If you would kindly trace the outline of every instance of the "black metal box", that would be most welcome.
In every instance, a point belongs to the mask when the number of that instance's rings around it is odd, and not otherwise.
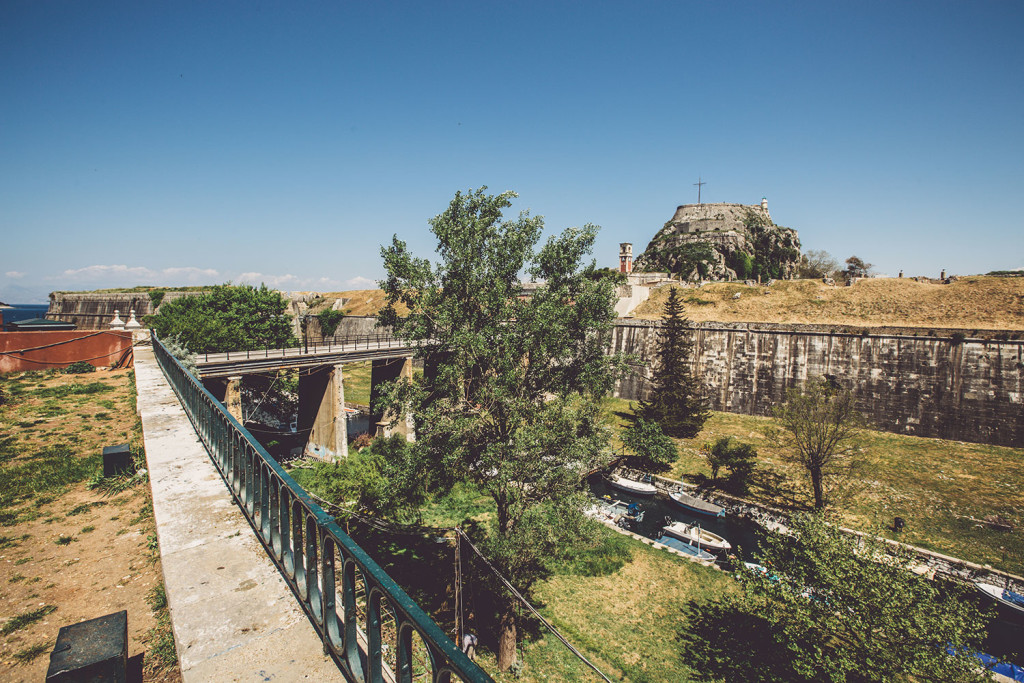
[[[127,676],[128,641],[127,636],[127,611],[122,611],[61,628],[53,651],[50,656],[50,662],[45,683],[125,683]]]
[[[129,445],[128,443],[104,447],[102,452],[103,460],[103,473],[104,477],[115,476],[119,474],[131,472],[133,464]]]

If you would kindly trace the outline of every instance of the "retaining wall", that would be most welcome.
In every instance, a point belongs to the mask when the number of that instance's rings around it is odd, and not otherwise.
[[[873,331],[867,335],[848,328],[800,325],[736,324],[703,323],[694,325],[693,371],[705,382],[713,410],[767,416],[774,405],[783,401],[787,390],[801,385],[810,377],[829,375],[854,393],[861,410],[877,429],[920,436],[1024,447],[1024,340],[967,339],[958,342],[949,329],[928,336]],[[636,354],[644,363],[655,357],[657,346],[657,323],[645,321],[619,321],[613,331],[611,350]],[[617,383],[616,396],[635,401],[647,395],[650,367],[640,369]]]

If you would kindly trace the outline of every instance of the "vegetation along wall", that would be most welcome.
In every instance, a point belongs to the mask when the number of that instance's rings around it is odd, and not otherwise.
[[[831,376],[855,394],[859,407],[876,429],[920,436],[1024,447],[1024,340],[971,339],[954,330],[882,333],[802,325],[696,323],[693,370],[705,382],[713,410],[758,415],[769,415],[773,406],[783,400],[787,389],[799,386],[810,376]],[[644,363],[654,357],[657,341],[657,323],[648,321],[619,321],[613,330],[612,351],[636,354]],[[640,368],[617,384],[616,395],[629,401],[643,398],[649,369]]]

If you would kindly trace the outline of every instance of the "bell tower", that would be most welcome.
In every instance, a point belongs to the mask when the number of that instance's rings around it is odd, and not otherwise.
[[[620,265],[619,267],[620,273],[628,274],[632,272],[632,262],[633,258],[632,253],[632,243],[620,243],[620,250],[619,255]]]

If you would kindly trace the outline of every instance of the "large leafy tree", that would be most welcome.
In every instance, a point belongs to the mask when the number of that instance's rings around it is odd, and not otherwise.
[[[606,464],[611,456],[608,431],[602,425],[597,399],[612,388],[615,360],[604,353],[613,317],[613,277],[599,275],[594,264],[580,265],[593,246],[597,227],[570,228],[533,251],[542,234],[543,220],[523,212],[515,219],[503,219],[502,211],[511,205],[513,191],[491,196],[484,188],[455,195],[447,210],[430,221],[440,263],[413,256],[397,236],[382,252],[388,278],[380,283],[388,298],[379,320],[398,336],[411,341],[424,364],[424,376],[419,383],[397,383],[383,393],[383,405],[395,416],[411,409],[416,427],[415,453],[436,485],[468,479],[492,498],[496,509],[481,540],[494,563],[523,591],[545,573],[544,561],[582,529],[582,479],[586,472]],[[514,663],[517,632],[515,605],[511,598],[500,607],[498,664],[503,671]],[[519,283],[524,272],[541,284],[527,296]],[[408,308],[408,316],[398,316],[400,304]]]
[[[678,438],[692,438],[698,433],[709,416],[708,404],[701,385],[690,370],[690,359],[692,354],[693,344],[689,322],[684,315],[683,306],[676,288],[672,287],[665,305],[663,321],[658,333],[659,343],[649,397],[640,403],[637,412],[638,417],[658,424],[666,435]]]
[[[162,338],[176,337],[191,353],[280,348],[297,344],[292,329],[291,317],[286,314],[288,305],[279,292],[265,287],[218,285],[201,295],[185,296],[163,302],[158,314],[149,317],[147,323]]]
[[[930,580],[911,571],[914,559],[905,552],[871,537],[859,538],[841,532],[818,515],[804,514],[792,518],[792,537],[773,534],[762,543],[761,561],[766,571],[741,571],[746,597],[742,610],[762,621],[757,633],[768,656],[758,659],[757,666],[769,680],[848,682],[852,681],[986,681],[971,653],[979,650],[987,619],[964,594],[966,589]],[[745,676],[734,668],[733,675]]]
[[[803,390],[793,389],[787,391],[787,400],[773,411],[778,427],[769,428],[767,435],[770,442],[781,450],[782,456],[798,466],[807,474],[812,488],[815,509],[820,510],[828,504],[830,493],[847,480],[860,464],[860,455],[857,436],[866,423],[857,408],[853,394],[826,378],[813,378],[807,382]]]

